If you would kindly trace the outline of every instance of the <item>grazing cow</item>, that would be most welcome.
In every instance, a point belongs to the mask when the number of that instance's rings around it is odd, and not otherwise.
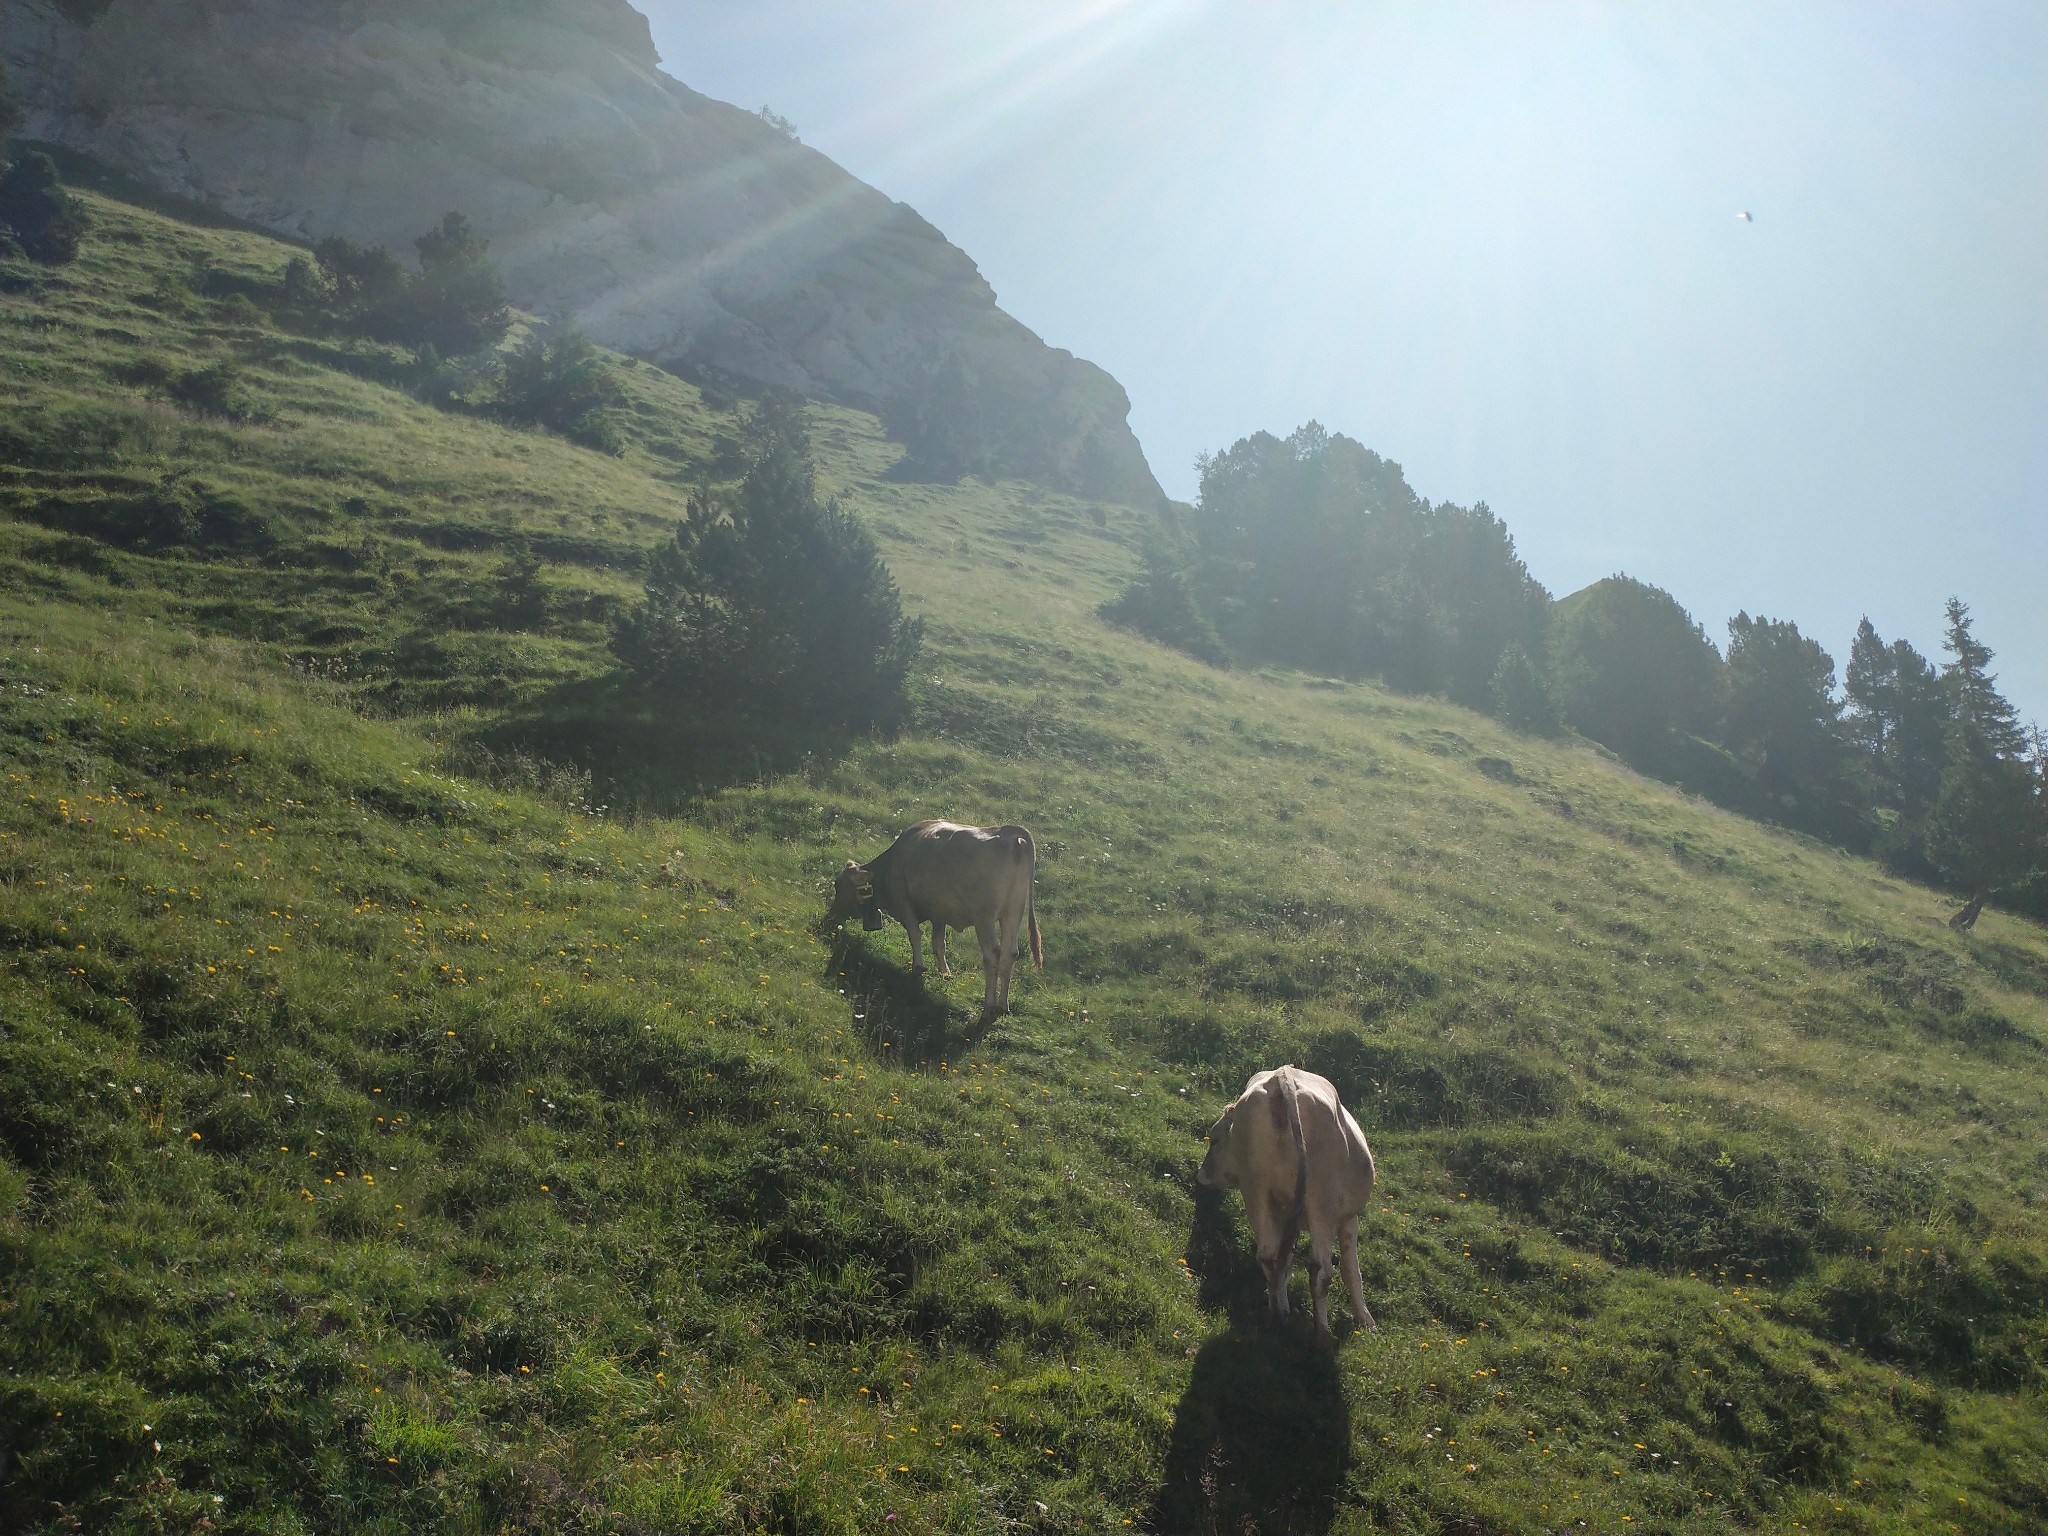
[[[1196,1178],[1204,1187],[1241,1189],[1276,1317],[1288,1314],[1287,1286],[1296,1241],[1305,1216],[1311,1235],[1311,1278],[1316,1334],[1324,1343],[1334,1343],[1327,1319],[1333,1241],[1341,1238],[1343,1270],[1357,1321],[1376,1332],[1376,1324],[1365,1302],[1357,1255],[1357,1218],[1370,1198],[1376,1175],[1374,1160],[1363,1133],[1328,1079],[1286,1064],[1279,1069],[1257,1073],[1208,1131],[1210,1146]]]
[[[928,921],[933,925],[932,947],[941,975],[950,975],[945,954],[945,928],[974,928],[982,955],[985,984],[981,1023],[1007,1012],[1011,974],[1022,934],[1027,928],[1033,962],[1043,968],[1043,944],[1034,909],[1035,846],[1029,830],[1016,825],[982,829],[933,819],[908,826],[888,849],[864,865],[849,860],[836,878],[833,901],[823,922],[829,931],[859,912],[868,931],[881,929],[885,913],[908,930],[914,973],[924,970],[921,924]]]

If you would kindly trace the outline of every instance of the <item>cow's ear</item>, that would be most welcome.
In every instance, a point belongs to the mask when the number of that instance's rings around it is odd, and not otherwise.
[[[849,872],[859,873],[860,866],[856,860],[849,859],[844,866],[842,873]]]
[[[1224,1110],[1207,1132],[1207,1138],[1212,1144],[1221,1145],[1227,1138],[1232,1122],[1235,1109],[1235,1104]]]

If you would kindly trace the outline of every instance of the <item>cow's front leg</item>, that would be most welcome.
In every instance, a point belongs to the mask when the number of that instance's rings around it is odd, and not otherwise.
[[[925,968],[923,953],[923,932],[921,920],[913,914],[905,923],[912,953],[911,968],[912,975],[921,974]]]
[[[934,963],[940,976],[944,978],[950,978],[951,974],[945,950],[947,925],[943,922],[935,919],[932,924],[932,951]]]

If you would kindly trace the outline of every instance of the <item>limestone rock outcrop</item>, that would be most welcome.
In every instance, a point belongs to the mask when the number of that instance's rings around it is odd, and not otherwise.
[[[29,112],[24,134],[87,154],[115,170],[284,235],[312,239],[339,233],[410,255],[411,237],[457,208],[486,236],[516,304],[540,314],[571,315],[598,341],[684,371],[778,385],[877,411],[935,472],[982,467],[1146,507],[1161,495],[1127,422],[1128,398],[1107,372],[1046,344],[1001,309],[973,262],[907,206],[889,199],[756,114],[706,98],[662,72],[645,20],[623,0],[7,0],[0,7],[0,53]]]

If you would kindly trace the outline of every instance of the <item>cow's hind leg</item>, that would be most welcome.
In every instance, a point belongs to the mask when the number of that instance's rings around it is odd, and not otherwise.
[[[1332,1235],[1326,1230],[1312,1229],[1310,1251],[1310,1277],[1315,1329],[1318,1340],[1327,1344],[1334,1342],[1328,1319],[1328,1296],[1332,1279]]]
[[[1344,1275],[1352,1302],[1356,1325],[1377,1332],[1377,1324],[1365,1302],[1357,1251],[1357,1216],[1346,1217],[1341,1228],[1341,1250]]]
[[[981,1019],[986,1022],[998,1016],[1003,1011],[997,1000],[998,954],[997,938],[998,924],[993,916],[974,926],[981,955],[984,974],[984,998]]]
[[[998,966],[995,999],[997,1011],[1006,1014],[1010,1012],[1009,996],[1012,973],[1016,956],[1019,933],[1019,924],[1014,916],[1007,923],[998,915],[996,953]]]
[[[1289,1315],[1288,1282],[1292,1270],[1298,1229],[1290,1218],[1291,1196],[1284,1205],[1276,1198],[1269,1220],[1256,1226],[1258,1258],[1267,1282],[1270,1309],[1275,1317],[1284,1318]]]

